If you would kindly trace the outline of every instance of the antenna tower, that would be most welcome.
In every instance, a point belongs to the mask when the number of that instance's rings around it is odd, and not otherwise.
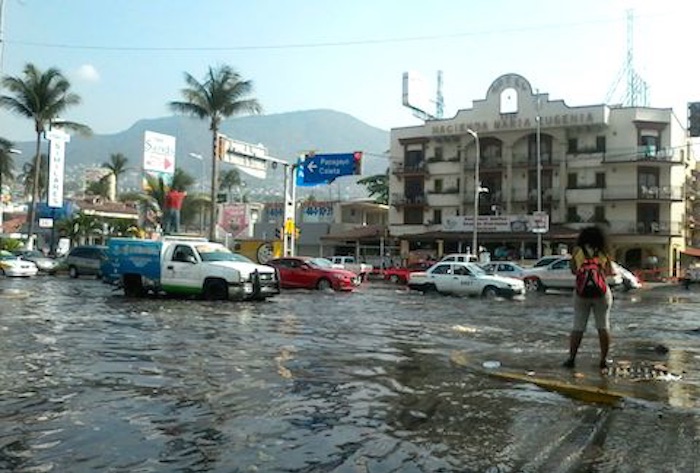
[[[625,62],[608,92],[606,96],[605,102],[609,104],[615,98],[622,80],[626,77],[626,87],[622,102],[624,106],[634,107],[639,106],[648,106],[648,85],[635,70],[634,65],[634,41],[633,37],[634,31],[634,13],[631,9],[627,11],[627,52]]]
[[[436,101],[436,118],[443,118],[444,110],[443,84],[443,79],[442,72],[440,69],[437,73],[437,78]]]

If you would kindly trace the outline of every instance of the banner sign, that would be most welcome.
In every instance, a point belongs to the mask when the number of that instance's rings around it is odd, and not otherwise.
[[[49,176],[48,197],[47,202],[50,207],[57,207],[59,208],[63,206],[64,188],[65,160],[65,151],[66,143],[70,141],[70,135],[64,132],[57,130],[53,130],[47,133],[47,137],[49,140]]]
[[[545,213],[535,213],[538,215],[480,215],[478,218],[478,231],[483,232],[531,232],[546,233],[549,229],[549,215]],[[473,231],[473,216],[468,215],[466,216],[459,216],[445,217],[443,225],[443,231],[464,232],[468,232]]]

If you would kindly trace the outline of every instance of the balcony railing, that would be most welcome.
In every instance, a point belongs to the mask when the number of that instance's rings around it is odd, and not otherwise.
[[[635,162],[644,162],[645,164],[660,163],[681,164],[682,162],[680,153],[678,153],[672,148],[663,148],[657,149],[653,147],[640,146],[635,149],[630,150],[629,152],[607,153],[604,157],[603,162],[608,163]]]
[[[514,153],[512,159],[513,166],[524,166],[537,167],[537,155]],[[549,167],[557,165],[562,161],[562,157],[556,157],[549,153],[542,152],[540,156],[540,162],[543,167]]]
[[[610,223],[609,232],[612,234],[624,234],[647,235],[659,235],[663,236],[680,235],[683,233],[684,226],[683,222],[677,221],[616,221]]]
[[[638,200],[662,200],[681,201],[683,196],[683,186],[652,186],[641,185],[637,186],[619,186],[603,189],[603,200],[617,200],[621,199]]]
[[[418,174],[416,175],[426,174],[426,165],[425,161],[419,161],[421,162],[408,164],[401,162],[396,162],[392,163],[391,168],[391,172],[396,175]]]
[[[426,205],[426,197],[424,193],[414,193],[407,195],[395,193],[391,197],[391,204],[396,206],[403,205]]]

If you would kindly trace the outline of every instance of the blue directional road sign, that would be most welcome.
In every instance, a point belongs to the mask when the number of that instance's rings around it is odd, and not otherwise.
[[[302,162],[301,173],[303,176],[303,182],[305,185],[322,184],[332,182],[335,178],[355,174],[355,160],[354,153],[340,153],[336,154],[317,154],[308,156]]]

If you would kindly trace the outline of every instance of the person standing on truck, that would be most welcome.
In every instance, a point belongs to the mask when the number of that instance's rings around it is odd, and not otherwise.
[[[165,197],[165,210],[164,215],[165,219],[164,224],[164,232],[167,234],[179,233],[180,229],[180,215],[183,202],[187,194],[183,189],[175,188],[171,188],[167,193]]]

